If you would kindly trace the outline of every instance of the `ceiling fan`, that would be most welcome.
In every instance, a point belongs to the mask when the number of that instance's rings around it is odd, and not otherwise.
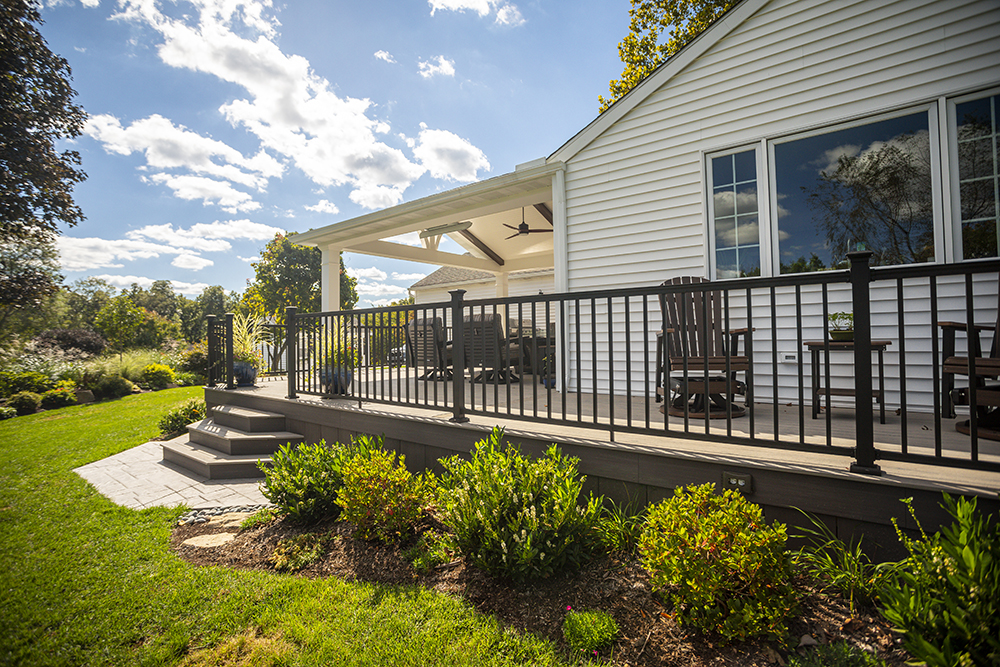
[[[508,240],[517,236],[521,236],[539,232],[552,232],[553,230],[549,228],[530,229],[524,219],[524,209],[522,206],[522,222],[516,227],[503,223],[507,228],[514,230],[516,232],[504,240]]]

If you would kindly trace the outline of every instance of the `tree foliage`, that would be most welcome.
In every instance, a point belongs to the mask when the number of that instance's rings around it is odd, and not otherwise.
[[[30,309],[38,308],[45,298],[58,291],[62,277],[58,272],[57,254],[53,245],[47,240],[32,238],[20,242],[0,241],[0,332],[4,332],[6,323],[15,312]]]
[[[320,312],[322,308],[321,278],[322,274],[322,252],[317,248],[295,245],[294,234],[277,234],[260,253],[260,261],[252,263],[255,273],[255,280],[249,283],[245,298],[255,310],[282,322],[286,306],[294,306],[304,313]],[[356,280],[347,275],[341,255],[340,262],[340,308],[344,310],[352,309],[357,302]]]
[[[48,238],[56,232],[58,221],[73,226],[85,217],[72,198],[72,186],[87,176],[78,166],[81,159],[76,151],[57,151],[55,143],[60,139],[77,137],[81,132],[86,118],[84,110],[71,102],[76,93],[70,85],[71,71],[66,60],[52,53],[38,30],[41,18],[34,0],[4,0],[0,5],[0,236],[6,239]]]
[[[664,62],[696,37],[732,6],[736,0],[631,0],[629,33],[618,45],[619,56],[625,66],[620,78],[609,83],[610,97],[599,96],[599,112],[603,112],[620,99]]]
[[[133,339],[144,321],[145,311],[134,304],[128,294],[122,294],[112,299],[96,316],[95,325],[109,343],[112,348],[120,352],[132,344]]]

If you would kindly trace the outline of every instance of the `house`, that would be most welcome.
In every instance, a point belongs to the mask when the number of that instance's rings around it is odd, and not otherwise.
[[[942,386],[938,321],[996,322],[1000,246],[1000,5],[994,0],[744,0],[548,157],[518,165],[513,172],[306,232],[296,241],[323,250],[323,311],[339,301],[338,255],[342,250],[436,264],[454,287],[482,287],[456,276],[496,276],[463,314],[531,318],[552,324],[528,343],[559,365],[557,390],[536,382],[487,386],[456,371],[448,382],[416,377],[418,370],[383,365],[358,372],[352,406],[330,405],[316,377],[325,340],[316,332],[348,315],[314,314],[301,319],[304,334],[284,391],[245,393],[206,389],[208,404],[259,408],[285,415],[289,430],[330,441],[357,432],[381,433],[417,467],[468,448],[491,425],[504,422],[528,452],[539,453],[552,441],[580,460],[592,490],[622,500],[654,501],[679,484],[722,480],[746,491],[775,518],[794,520],[793,506],[832,518],[843,537],[857,530],[894,543],[891,519],[907,520],[896,499],[912,494],[923,511],[935,511],[941,490],[978,495],[982,506],[997,507],[999,445],[959,434],[942,416],[951,395]],[[680,276],[705,277],[727,292],[726,321],[746,327],[753,345],[747,416],[716,420],[661,417],[653,400],[654,354],[662,328],[656,285]],[[832,354],[825,368],[805,358],[807,342],[825,338],[825,314],[852,305],[869,324],[853,356]],[[806,409],[809,375],[848,384],[854,416],[839,422]],[[872,456],[872,413],[859,398],[866,394],[891,408],[876,451],[893,475],[860,479],[853,471],[880,473]],[[381,311],[417,310],[447,320],[452,311],[440,282],[411,306]],[[874,392],[875,365],[865,338],[885,340],[885,391]],[[875,281],[867,281],[868,260],[861,258],[848,283],[841,270],[847,250],[873,251]],[[521,276],[547,274],[553,292],[520,294]],[[444,235],[461,245],[462,254],[438,249]],[[420,247],[394,242],[396,236],[416,232]],[[603,428],[613,442],[591,437]]]
[[[512,173],[301,234],[298,242],[322,247],[329,264],[341,249],[404,258],[497,274],[497,296],[506,296],[510,271],[551,269],[556,292],[650,286],[677,275],[695,275],[717,280],[749,275],[772,276],[843,263],[844,252],[860,243],[876,251],[876,264],[954,264],[999,255],[996,137],[1000,98],[1000,8],[994,0],[905,0],[887,1],[743,0],[618,102],[545,159],[521,165]],[[808,337],[822,337],[824,325],[816,300],[807,305],[804,324],[792,312],[790,291],[779,292],[779,353],[794,361],[801,352],[792,333],[802,323]],[[877,289],[873,297],[873,337],[897,339],[894,296]],[[870,207],[838,212],[837,203],[848,188],[872,194]],[[919,409],[932,409],[934,390],[928,381],[911,386],[907,403]],[[429,230],[448,234],[469,252],[462,256],[439,252]],[[379,239],[421,230],[425,246],[417,250]],[[888,349],[890,403],[899,400],[896,350]],[[526,215],[530,228],[551,225],[553,232],[504,238]],[[933,331],[911,334],[928,353]],[[772,374],[771,358],[755,359],[761,376]],[[338,287],[334,272],[328,272],[323,288],[332,295]],[[835,364],[834,375],[850,377],[849,364]],[[788,365],[776,368],[778,377],[795,372]],[[909,181],[889,187],[904,172]],[[763,350],[772,332],[761,331]],[[833,288],[832,303],[846,292]],[[603,376],[596,381],[600,391],[608,385]]]
[[[497,282],[495,273],[455,267],[446,266],[438,269],[409,287],[415,303],[419,305],[446,301],[450,300],[449,291],[456,289],[463,289],[467,300],[495,298]],[[511,272],[507,277],[508,283],[507,295],[512,297],[555,292],[553,268]]]

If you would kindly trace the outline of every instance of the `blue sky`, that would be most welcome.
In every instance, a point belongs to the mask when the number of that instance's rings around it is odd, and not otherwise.
[[[90,116],[84,135],[73,142],[89,178],[74,191],[87,220],[63,232],[59,245],[66,281],[97,275],[118,286],[171,279],[177,292],[193,297],[209,284],[242,291],[253,274],[250,263],[276,231],[304,231],[514,170],[515,165],[550,154],[597,116],[597,97],[621,71],[616,45],[627,31],[629,1],[385,0],[347,2],[332,0],[198,0],[47,1],[41,31],[53,51],[69,60],[78,101]],[[407,287],[435,267],[345,253],[347,269],[359,279],[360,307],[402,298]]]

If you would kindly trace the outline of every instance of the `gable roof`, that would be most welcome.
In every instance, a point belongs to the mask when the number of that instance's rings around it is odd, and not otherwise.
[[[473,270],[460,267],[443,266],[412,285],[408,289],[419,289],[444,285],[477,282],[493,282],[497,277],[495,273]],[[553,269],[533,269],[508,273],[508,280],[516,280],[529,278],[539,275],[552,274]]]
[[[609,108],[549,156],[548,161],[567,162],[617,122],[649,97],[770,1],[766,0],[740,0],[724,14],[680,50],[668,59]]]

